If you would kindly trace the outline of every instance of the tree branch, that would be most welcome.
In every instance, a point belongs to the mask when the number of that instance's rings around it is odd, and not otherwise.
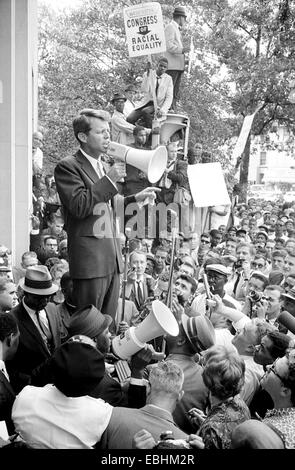
[[[255,40],[255,38],[252,33],[245,28],[241,23],[237,23],[237,26],[244,30],[251,38]]]

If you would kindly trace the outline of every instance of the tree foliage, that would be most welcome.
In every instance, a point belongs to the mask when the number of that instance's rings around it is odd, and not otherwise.
[[[71,122],[78,110],[88,107],[111,109],[109,102],[113,93],[124,88],[125,84],[134,83],[138,76],[142,76],[146,62],[145,58],[129,59],[126,43],[122,12],[123,2],[116,0],[85,0],[80,8],[66,12],[58,13],[41,3],[39,14],[40,23],[39,66],[40,82],[39,105],[39,119],[46,135],[46,146],[45,151],[48,170],[51,170],[57,161],[72,152],[76,146],[73,136]],[[180,107],[180,112],[191,116],[191,141],[201,140],[206,147],[218,155],[224,164],[228,163],[228,158],[218,149],[232,134],[230,120],[220,118],[227,106],[223,97],[227,91],[222,83],[211,84],[211,77],[218,72],[218,66],[200,61],[199,66],[194,67],[190,76],[184,75]],[[201,44],[203,40],[201,26],[197,18],[193,18],[184,34],[187,44],[192,36],[196,44]],[[175,2],[162,2],[162,9],[165,20],[170,21]]]
[[[197,50],[196,58],[189,77],[185,72],[183,79],[179,113],[187,113],[191,119],[190,139],[192,143],[198,140],[220,160],[225,168],[233,174],[229,152],[233,137],[238,135],[244,116],[253,112],[259,104],[261,108],[256,115],[252,131],[256,135],[267,132],[274,122],[281,122],[293,131],[295,122],[294,106],[288,100],[290,77],[294,78],[295,60],[294,0],[188,0],[185,5],[189,12],[187,27],[183,34],[185,43],[190,44],[192,38]],[[136,82],[136,77],[142,76],[146,58],[129,59],[126,44],[122,8],[138,1],[100,0],[84,0],[79,8],[58,14],[42,3],[39,10],[40,28],[39,60],[40,88],[39,106],[40,123],[45,130],[46,144],[44,151],[46,155],[49,169],[60,159],[72,152],[76,146],[73,136],[71,122],[78,110],[87,107],[111,109],[109,102],[113,93],[124,88],[127,84]],[[169,21],[176,1],[160,1],[165,21]],[[242,182],[246,183],[248,170],[246,165]],[[250,152],[250,142],[247,148]]]
[[[259,135],[269,131],[274,122],[285,124],[293,135],[295,126],[295,116],[294,105],[288,101],[288,97],[290,90],[290,77],[294,78],[295,62],[295,37],[294,20],[295,8],[293,0],[254,0],[250,1],[208,0],[197,0],[195,5],[208,28],[207,41],[207,46],[217,56],[220,63],[225,65],[227,69],[227,76],[225,80],[229,83],[231,92],[228,96],[231,102],[231,110],[237,118],[251,114],[260,106],[253,123],[252,134]],[[242,168],[240,181],[244,186],[244,193],[248,177],[249,156],[251,140],[251,134],[242,161]],[[294,145],[294,140],[289,138],[289,145]]]

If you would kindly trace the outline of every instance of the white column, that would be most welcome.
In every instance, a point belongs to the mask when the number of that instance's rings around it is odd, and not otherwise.
[[[15,251],[15,145],[15,46],[15,0],[1,0],[0,5],[0,80],[1,84],[0,109],[0,244],[3,244]]]
[[[34,119],[37,119],[37,0],[0,0],[0,7],[0,164],[0,243],[12,248],[12,263],[19,265],[22,253],[29,249],[29,218],[32,202],[32,135],[34,124]]]
[[[35,14],[36,10],[36,0],[16,0],[15,19],[15,66],[16,70],[15,87],[15,162],[16,166],[15,177],[15,227],[16,231],[15,246],[15,264],[19,264],[23,253],[28,250],[29,246],[30,214],[32,213],[32,142],[34,106],[34,88],[37,89],[37,77],[35,61],[35,53],[37,45],[37,31]]]

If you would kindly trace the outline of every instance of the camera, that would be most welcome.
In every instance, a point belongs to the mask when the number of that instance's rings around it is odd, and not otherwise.
[[[160,439],[154,448],[155,449],[190,449],[192,448],[188,442],[186,440],[182,439],[174,439],[172,431],[166,431],[162,433],[161,432]]]
[[[257,292],[253,290],[248,294],[248,296],[253,303],[256,303],[260,301],[265,298],[262,293]]]
[[[234,268],[237,269],[241,269],[243,266],[243,260],[239,259],[234,263]]]

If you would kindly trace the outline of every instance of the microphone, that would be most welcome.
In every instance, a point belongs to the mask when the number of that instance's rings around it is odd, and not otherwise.
[[[295,334],[295,317],[287,311],[283,311],[278,315],[277,320],[278,321],[292,333]]]

